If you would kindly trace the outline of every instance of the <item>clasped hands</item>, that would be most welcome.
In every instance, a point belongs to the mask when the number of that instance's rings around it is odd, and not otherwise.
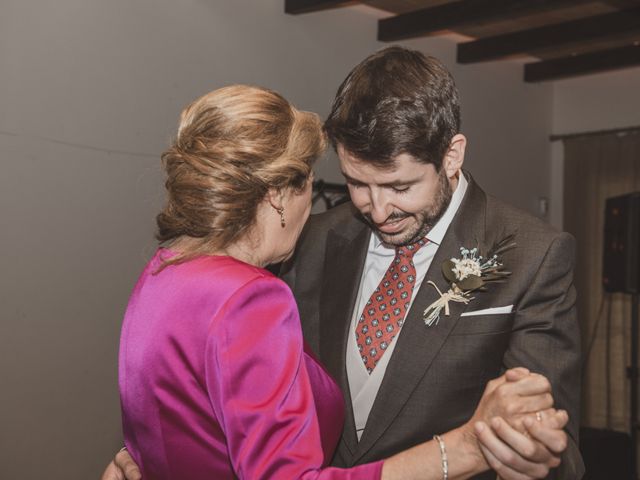
[[[524,368],[515,368],[509,370],[502,376],[488,383],[474,415],[464,427],[466,435],[477,440],[480,461],[485,461],[503,480],[527,480],[546,477],[550,469],[560,465],[560,454],[567,448],[567,435],[563,429],[568,421],[567,411],[554,409],[550,383],[544,376],[530,372]]]

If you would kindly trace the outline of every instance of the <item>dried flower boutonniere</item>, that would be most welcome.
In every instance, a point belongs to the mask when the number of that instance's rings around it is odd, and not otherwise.
[[[443,262],[442,267],[443,274],[450,284],[449,290],[443,294],[433,281],[427,282],[434,287],[441,297],[426,308],[423,314],[423,318],[427,327],[438,323],[443,308],[445,316],[449,316],[449,302],[469,303],[473,298],[469,296],[473,291],[485,289],[485,284],[506,279],[512,273],[505,270],[500,258],[501,254],[517,245],[513,241],[515,235],[511,234],[495,244],[486,254],[482,254],[477,247],[472,249],[460,248],[461,258],[452,258]]]

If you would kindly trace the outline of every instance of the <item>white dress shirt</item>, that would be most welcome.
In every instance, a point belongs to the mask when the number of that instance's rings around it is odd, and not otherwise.
[[[357,434],[360,439],[388,364],[402,329],[398,332],[371,374],[369,375],[359,353],[355,337],[355,330],[360,315],[366,303],[380,282],[395,256],[395,248],[386,246],[376,234],[370,236],[368,249],[350,329],[347,347],[346,366]],[[460,172],[458,184],[452,196],[450,204],[441,218],[427,235],[428,243],[420,248],[413,258],[416,269],[416,280],[411,299],[411,305],[422,283],[431,263],[444,236],[461,203],[467,188],[468,182]]]

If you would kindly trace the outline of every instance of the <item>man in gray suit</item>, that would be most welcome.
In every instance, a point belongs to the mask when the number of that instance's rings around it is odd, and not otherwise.
[[[550,475],[565,480],[581,478],[584,468],[576,445],[580,395],[579,335],[575,314],[575,293],[572,283],[574,239],[484,193],[469,174],[462,170],[467,139],[459,133],[460,113],[457,90],[450,74],[439,61],[416,52],[392,46],[367,58],[350,73],[338,92],[325,128],[337,151],[352,201],[308,220],[293,259],[283,266],[282,275],[296,295],[306,340],[339,383],[345,395],[347,411],[344,431],[333,462],[336,466],[349,466],[384,458],[464,424],[473,414],[487,382],[509,367],[523,366],[546,376],[552,384],[555,407],[569,412],[568,443],[559,468]],[[444,261],[461,258],[461,248],[486,250],[513,240],[517,246],[503,252],[498,260],[512,273],[502,282],[490,283],[457,302],[452,300],[429,327],[422,313],[452,287],[441,271]],[[501,440],[499,424],[476,434],[491,448],[482,450],[489,464],[507,478],[532,478],[536,466],[553,464],[554,451],[542,441],[536,441],[536,450],[528,452]],[[115,461],[122,468],[134,467],[125,451]],[[495,473],[489,472],[479,478],[495,478]]]
[[[522,366],[546,376],[552,384],[555,406],[569,412],[569,444],[559,469],[551,474],[562,479],[581,478],[584,469],[577,447],[580,389],[579,348],[580,339],[575,311],[575,292],[572,282],[574,238],[485,194],[468,173],[462,170],[466,140],[459,132],[460,114],[457,89],[449,72],[436,59],[394,46],[374,54],[357,66],[341,85],[325,127],[337,151],[352,202],[310,218],[292,261],[284,267],[283,278],[289,283],[298,302],[305,338],[340,384],[346,398],[347,422],[333,463],[342,467],[384,458],[464,423],[472,415],[487,382],[509,367]],[[460,248],[487,250],[512,236],[516,246],[503,253],[499,259],[512,274],[500,283],[488,283],[482,291],[474,291],[468,303],[450,301],[448,316],[442,310],[438,323],[426,326],[422,313],[451,287],[442,272],[443,261],[461,257]],[[427,240],[412,257],[415,270],[406,316],[400,311],[397,322],[384,316],[368,322],[366,311],[376,304],[374,290],[382,303],[388,282],[379,283],[396,257],[396,247],[414,243],[422,238]],[[523,464],[511,457],[506,460],[512,470]]]

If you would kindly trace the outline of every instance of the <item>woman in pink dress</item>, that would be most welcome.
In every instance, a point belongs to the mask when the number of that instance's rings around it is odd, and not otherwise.
[[[488,469],[473,433],[474,422],[505,414],[505,404],[525,406],[532,412],[550,407],[547,383],[539,377],[518,370],[490,383],[472,420],[445,435],[447,457],[443,456],[441,439],[424,443],[388,459],[347,469],[327,467],[342,430],[343,404],[342,392],[304,344],[295,301],[287,285],[262,267],[289,258],[311,208],[312,162],[326,147],[320,121],[315,114],[298,111],[276,93],[256,87],[232,86],[211,92],[188,106],[182,114],[176,141],[162,158],[167,174],[168,201],[157,219],[161,245],[142,273],[131,296],[122,328],[119,364],[119,378],[126,448],[146,479],[296,479],[461,478]],[[563,427],[564,414],[551,412],[546,416]],[[103,478],[119,478],[112,465]]]

